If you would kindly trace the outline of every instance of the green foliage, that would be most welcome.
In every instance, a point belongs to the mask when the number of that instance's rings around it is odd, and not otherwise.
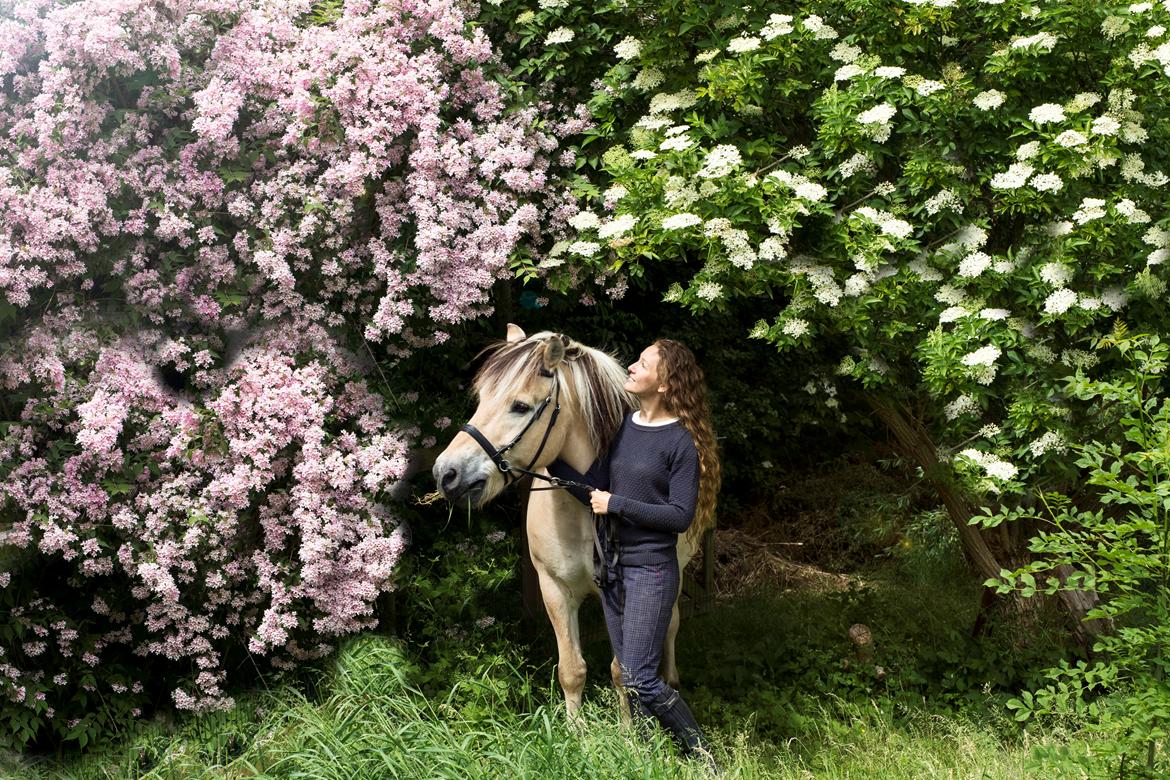
[[[1096,772],[1118,772],[1127,777],[1163,777],[1170,765],[1164,746],[1170,731],[1170,683],[1167,679],[1170,629],[1170,401],[1166,396],[1165,373],[1170,357],[1170,345],[1158,337],[1117,334],[1099,343],[1120,353],[1130,368],[1113,380],[1093,380],[1080,371],[1069,383],[1070,395],[1098,404],[1101,425],[1119,430],[1121,437],[1078,444],[1076,465],[1085,473],[1086,491],[1074,497],[1058,493],[1040,494],[1033,508],[987,513],[977,520],[987,525],[1026,520],[1041,528],[1030,543],[1036,560],[987,583],[1004,592],[1016,590],[1026,596],[1063,591],[1095,590],[1102,600],[1088,615],[1108,630],[1095,641],[1093,660],[1059,664],[1048,671],[1044,684],[1008,702],[1019,720],[1065,714],[1087,719],[1102,736],[1094,751],[1051,755],[1050,759],[1085,766]]]
[[[415,680],[425,688],[444,687],[493,659],[514,659],[512,645],[519,622],[517,509],[508,503],[515,495],[505,495],[487,512],[452,509],[445,521],[429,512],[424,521],[413,523],[414,553],[405,564],[402,576],[404,586],[399,595],[401,608],[400,628],[404,636],[421,655],[423,663]]]

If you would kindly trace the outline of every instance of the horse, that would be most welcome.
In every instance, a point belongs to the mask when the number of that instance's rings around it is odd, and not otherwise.
[[[509,323],[505,340],[488,347],[485,361],[475,377],[473,387],[480,401],[472,417],[434,462],[433,473],[439,490],[452,503],[466,501],[481,508],[526,471],[547,479],[546,466],[558,457],[582,474],[612,442],[626,414],[637,408],[637,398],[623,389],[628,373],[611,355],[547,330],[528,337],[520,327]],[[600,594],[593,578],[594,531],[591,510],[562,489],[532,491],[527,508],[528,545],[546,611],[556,635],[559,679],[570,718],[581,708],[587,666],[582,654],[578,614],[585,597]],[[672,687],[678,688],[675,642],[680,620],[677,593],[664,645],[660,673]],[[696,521],[677,543],[679,570],[683,570],[699,548],[704,529]],[[623,718],[629,715],[617,657],[610,664],[610,675],[619,696]]]

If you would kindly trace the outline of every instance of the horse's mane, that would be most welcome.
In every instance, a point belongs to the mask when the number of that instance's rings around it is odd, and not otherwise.
[[[557,369],[564,390],[578,406],[592,444],[600,454],[608,450],[627,412],[637,407],[636,398],[623,389],[628,374],[613,356],[568,338],[564,360]],[[488,393],[495,395],[523,386],[539,373],[542,366],[542,346],[547,339],[560,336],[546,330],[519,341],[494,343],[483,351],[488,356],[474,379],[474,390],[480,394]]]

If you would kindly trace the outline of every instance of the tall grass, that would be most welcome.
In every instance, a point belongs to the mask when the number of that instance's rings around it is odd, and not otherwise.
[[[397,642],[369,635],[344,648],[322,685],[323,697],[317,702],[291,688],[258,696],[234,712],[191,719],[170,735],[161,727],[146,728],[122,746],[76,760],[65,766],[9,760],[8,776],[23,778],[143,778],[166,780],[193,778],[300,778],[322,780],[445,778],[457,779],[554,778],[666,780],[707,777],[703,766],[680,759],[661,734],[650,741],[639,740],[617,718],[616,697],[607,688],[593,687],[577,722],[568,720],[552,679],[537,685],[528,673],[498,657],[452,686],[443,696],[427,695],[410,685],[411,663]],[[1057,732],[1002,740],[998,724],[977,723],[965,717],[913,712],[895,717],[877,702],[867,703],[803,695],[792,704],[802,710],[799,729],[778,743],[761,736],[750,715],[729,727],[718,727],[709,734],[724,777],[768,780],[876,778],[918,780],[941,778],[1020,778],[1033,776],[1028,757],[1033,743],[1059,745],[1068,737]]]

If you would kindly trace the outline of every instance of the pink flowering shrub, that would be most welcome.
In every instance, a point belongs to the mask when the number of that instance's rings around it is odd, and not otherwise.
[[[384,502],[387,490],[403,476],[408,461],[405,436],[391,428],[382,401],[360,378],[361,367],[322,327],[305,322],[286,322],[252,337],[230,368],[197,371],[198,400],[160,384],[154,364],[165,339],[152,330],[106,341],[82,322],[49,319],[34,339],[57,354],[29,351],[0,367],[0,383],[24,376],[64,377],[59,389],[31,398],[0,444],[0,496],[12,520],[2,538],[13,570],[2,575],[12,615],[9,629],[26,640],[0,646],[0,695],[71,731],[67,721],[92,714],[85,691],[109,700],[142,692],[150,672],[173,679],[173,704],[193,711],[232,705],[222,690],[227,671],[244,651],[282,668],[330,651],[329,638],[373,627],[375,599],[393,584],[393,573],[405,546],[405,529]],[[45,583],[45,594],[73,593],[68,601],[41,594],[24,601],[12,599],[17,583],[26,587],[47,572],[69,584]],[[124,662],[135,655],[145,660],[137,670]],[[39,368],[53,361],[63,375]],[[107,658],[117,670],[105,675]]]
[[[375,600],[393,585],[406,534],[388,493],[405,475],[408,450],[420,433],[402,402],[391,420],[381,390],[389,384],[370,347],[395,360],[446,340],[452,327],[490,311],[488,292],[516,256],[536,256],[576,207],[559,181],[573,161],[559,140],[584,128],[583,114],[558,122],[541,106],[517,108],[490,43],[453,0],[247,3],[230,0],[27,1],[0,10],[0,487],[0,643],[0,731],[19,744],[48,733],[82,742],[120,717],[141,715],[161,683],[176,707],[194,710],[229,707],[228,674],[249,660],[285,667],[328,653],[332,638],[375,625]]]

